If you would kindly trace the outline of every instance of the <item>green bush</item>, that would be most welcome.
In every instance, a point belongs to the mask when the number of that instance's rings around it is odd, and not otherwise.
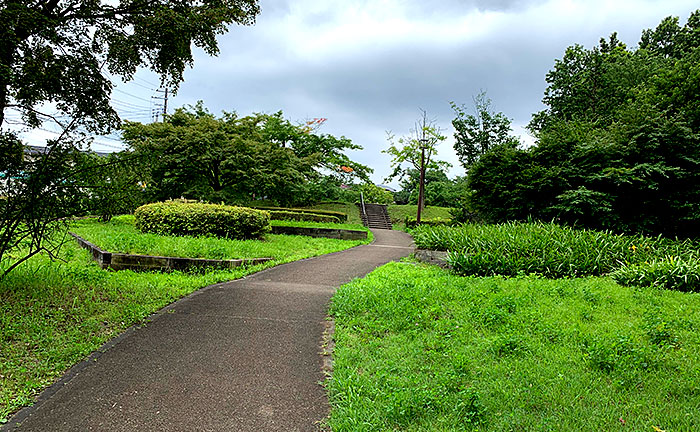
[[[448,261],[457,272],[464,275],[504,275],[508,276],[535,273],[548,277],[571,277],[608,274],[626,264],[637,264],[663,257],[667,255],[684,256],[692,254],[695,246],[689,241],[678,242],[658,237],[630,236],[618,235],[607,232],[588,230],[579,230],[548,223],[508,223],[493,225],[466,224],[460,227],[439,227],[419,226],[412,232],[418,248],[450,251]]]
[[[270,211],[271,212],[276,211],[289,212],[311,214],[315,214],[327,216],[332,216],[337,218],[341,222],[347,222],[347,214],[338,211],[324,210],[320,209],[298,208],[269,207],[267,206],[251,206],[251,208]],[[275,220],[274,216],[272,219]]]
[[[625,265],[613,272],[611,276],[615,281],[623,285],[634,286],[652,286],[683,291],[700,291],[700,265],[697,254],[690,254],[686,257],[670,256],[664,258],[642,263],[629,265]]]
[[[289,211],[269,210],[270,218],[273,220],[284,220],[303,221],[314,222],[337,223],[341,223],[341,219],[335,216],[310,213],[305,213],[293,211]]]
[[[135,210],[135,226],[139,231],[164,235],[172,235],[213,236],[236,239],[258,238],[270,231],[270,214],[265,211],[241,207],[190,202],[168,201],[144,205]]]
[[[414,228],[420,225],[431,226],[449,226],[453,225],[452,219],[446,219],[438,217],[430,219],[422,218],[420,224],[418,224],[416,218],[412,216],[406,216],[404,221],[406,228]]]

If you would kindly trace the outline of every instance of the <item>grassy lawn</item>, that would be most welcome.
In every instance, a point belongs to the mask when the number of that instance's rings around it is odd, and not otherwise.
[[[700,431],[700,294],[650,288],[632,288],[619,285],[607,277],[548,279],[532,276],[512,277],[461,277],[438,268],[404,263],[391,263],[339,289],[332,302],[331,312],[336,324],[333,377],[328,383],[332,411],[329,423],[334,431],[609,431],[618,430],[653,431]]]
[[[70,367],[83,359],[105,342],[164,306],[206,285],[233,279],[282,263],[341,250],[370,241],[353,241],[292,236],[268,235],[265,241],[236,241],[186,237],[174,238],[136,233],[129,217],[120,217],[105,225],[93,220],[79,221],[71,228],[101,247],[113,251],[213,258],[236,258],[273,257],[274,261],[252,267],[194,273],[138,273],[130,271],[103,271],[90,258],[87,252],[71,241],[65,244],[60,254],[61,261],[51,261],[43,256],[36,256],[0,281],[0,425],[21,407],[32,404],[38,393],[57,379]]]
[[[407,215],[415,219],[417,212],[417,205],[388,205],[388,212],[391,220],[394,225],[394,229],[404,229],[404,222]],[[449,212],[450,208],[433,206],[426,206],[422,213],[422,219],[432,219],[436,218],[449,219],[452,217]]]
[[[93,219],[78,220],[69,228],[78,235],[108,251],[126,253],[181,257],[220,259],[231,259],[265,257],[271,257],[285,262],[342,249],[367,242],[362,241],[335,243],[329,239],[267,234],[264,241],[252,240],[232,240],[209,237],[175,237],[141,233],[134,226],[134,216],[127,215],[114,218],[105,224]],[[274,225],[326,227],[367,230],[363,227],[349,224],[329,224],[310,222],[286,221],[270,221]]]

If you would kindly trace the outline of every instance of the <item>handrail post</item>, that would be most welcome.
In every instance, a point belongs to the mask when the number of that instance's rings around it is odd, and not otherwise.
[[[366,212],[364,200],[363,193],[361,190],[361,200],[363,215],[367,216],[366,215]]]

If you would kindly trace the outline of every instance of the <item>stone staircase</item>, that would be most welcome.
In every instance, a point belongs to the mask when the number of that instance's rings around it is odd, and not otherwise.
[[[372,204],[365,204],[365,208],[366,214],[363,214],[362,205],[358,204],[360,208],[360,214],[364,225],[370,228],[392,230],[392,225],[388,213],[386,205]]]

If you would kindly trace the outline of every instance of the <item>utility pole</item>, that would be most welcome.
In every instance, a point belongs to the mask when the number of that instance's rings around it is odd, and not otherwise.
[[[425,148],[428,141],[425,137],[425,130],[423,130],[422,138],[418,140],[420,144],[421,152],[420,176],[419,183],[419,192],[417,214],[417,219],[416,217],[417,224],[421,224],[421,217],[423,208],[424,196],[425,170]]]
[[[163,120],[164,119],[167,114],[168,94],[168,88],[166,85],[164,93],[163,116]]]
[[[168,98],[169,96],[168,87],[165,87],[163,91],[159,89],[154,91],[157,93],[164,93],[163,97],[156,96],[152,96],[152,99],[156,99],[163,100],[162,111],[159,109],[153,113],[157,119],[155,120],[157,123],[159,115],[162,115],[164,122],[167,112]]]

